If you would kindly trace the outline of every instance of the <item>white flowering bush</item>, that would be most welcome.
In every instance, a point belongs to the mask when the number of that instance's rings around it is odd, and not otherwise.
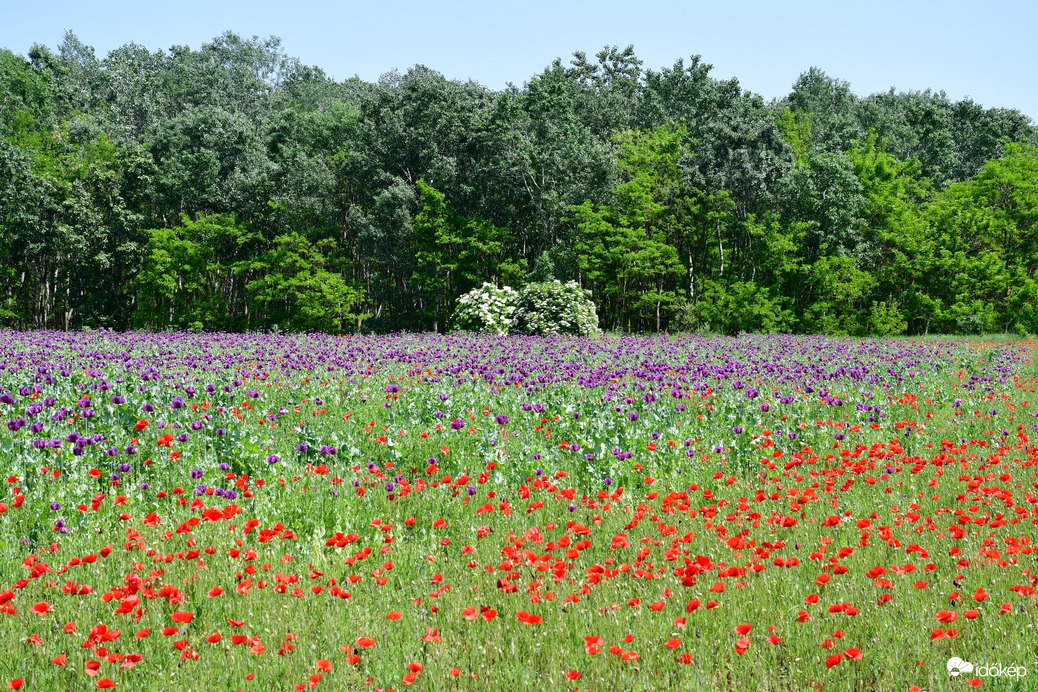
[[[574,281],[564,283],[557,280],[549,282],[531,283],[524,286],[518,295],[514,332],[537,335],[568,334],[583,336],[591,336],[599,333],[597,313],[589,291],[582,288]]]
[[[485,283],[480,287],[472,290],[459,298],[451,321],[454,331],[484,332],[499,335],[505,335],[512,331],[519,294],[509,286],[499,288],[489,283]]]

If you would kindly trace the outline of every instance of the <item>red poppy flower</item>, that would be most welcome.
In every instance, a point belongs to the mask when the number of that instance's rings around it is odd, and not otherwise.
[[[516,614],[516,619],[524,624],[533,625],[541,623],[543,619],[538,615],[532,614],[525,611],[521,611]]]
[[[33,604],[30,609],[32,612],[38,615],[44,615],[53,611],[52,607],[49,603],[45,602],[38,602]]]

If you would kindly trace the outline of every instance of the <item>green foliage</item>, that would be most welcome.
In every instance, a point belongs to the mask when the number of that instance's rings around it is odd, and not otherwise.
[[[416,270],[411,279],[422,291],[426,306],[423,312],[433,321],[434,327],[452,311],[454,296],[476,285],[484,278],[495,282],[507,277],[514,278],[525,266],[506,259],[505,249],[512,242],[508,229],[498,227],[488,220],[463,216],[446,200],[446,196],[422,180],[417,182],[418,194],[418,210],[414,218]]]
[[[777,122],[778,129],[792,150],[794,165],[804,165],[811,150],[811,113],[803,111],[792,111],[786,107],[782,112]]]
[[[772,333],[790,331],[792,326],[792,313],[783,306],[784,301],[779,297],[772,296],[769,288],[759,286],[752,282],[736,282],[726,285],[715,282],[708,282],[703,295],[696,305],[695,317],[701,331],[736,335],[741,333],[760,332]]]
[[[614,326],[641,329],[653,324],[658,332],[661,326],[661,316],[677,300],[676,281],[683,272],[676,249],[666,241],[668,232],[675,233],[680,223],[680,215],[689,202],[680,198],[678,163],[682,155],[682,140],[688,133],[682,128],[667,125],[649,132],[623,131],[614,137],[620,149],[619,167],[625,179],[614,190],[614,204],[593,206],[589,200],[570,208],[574,214],[569,220],[577,226],[576,250],[582,275],[614,316]]]
[[[214,215],[192,219],[184,216],[180,228],[147,230],[148,261],[136,279],[139,301],[134,323],[146,328],[262,328],[301,331],[345,332],[357,330],[368,315],[353,311],[363,301],[363,290],[347,282],[339,273],[332,271],[328,258],[306,237],[295,232],[276,237],[263,253],[254,252],[263,239],[232,215]]]
[[[867,332],[868,297],[875,284],[875,279],[868,273],[857,268],[853,259],[848,257],[826,256],[821,258],[812,265],[805,281],[813,300],[805,306],[801,320],[805,323],[806,329],[819,333],[846,335],[860,335]]]
[[[529,273],[528,280],[534,282],[540,282],[558,280],[564,282],[575,280],[579,277],[581,271],[578,257],[574,249],[568,245],[558,244],[544,251],[536,261],[533,271]]]
[[[1015,318],[1014,331],[1030,336],[1038,335],[1038,281],[1032,278],[1026,278],[1012,294],[1010,307]]]
[[[255,314],[251,324],[264,327],[295,331],[316,331],[336,333],[359,330],[362,321],[371,315],[352,311],[363,301],[363,289],[347,283],[339,273],[330,271],[328,259],[305,237],[296,232],[274,238],[273,247],[248,266],[259,277],[252,280],[245,286]]]
[[[935,319],[936,328],[964,333],[1002,331],[1026,326],[1029,322],[1019,320],[1020,310],[1027,314],[1025,296],[1038,268],[1038,224],[1038,146],[1008,145],[1004,159],[989,162],[976,178],[950,186],[927,208],[928,234],[937,248],[934,265],[941,270],[928,275],[928,292],[938,303]]]
[[[241,249],[255,240],[255,236],[232,215],[215,215],[194,219],[184,216],[181,227],[147,229],[147,262],[135,280],[139,300],[134,319],[137,326],[155,329],[198,327],[208,329],[245,326],[241,324],[227,324],[227,316],[232,310],[231,302],[241,286],[234,281]]]
[[[878,336],[886,336],[902,334],[906,331],[908,323],[903,310],[896,304],[880,301],[874,303],[870,306],[868,320],[865,331],[870,334]]]
[[[1038,129],[1020,112],[949,99],[943,92],[888,92],[859,98],[845,82],[814,68],[802,74],[786,97],[770,103],[742,89],[737,79],[718,80],[699,55],[660,70],[645,69],[631,46],[555,61],[521,85],[495,91],[418,65],[370,83],[354,78],[339,82],[285,54],[278,38],[247,38],[227,32],[200,46],[155,51],[130,43],[101,56],[69,32],[53,51],[37,44],[24,57],[0,49],[0,323],[21,328],[127,327],[322,330],[441,330],[460,296],[480,286],[571,281],[590,291],[604,326],[618,330],[658,332],[677,329],[822,331],[844,334],[1032,330],[1038,239]]]
[[[819,153],[811,152],[803,165],[794,167],[780,184],[783,194],[781,213],[789,222],[799,224],[804,234],[804,256],[809,263],[827,254],[852,257],[866,251],[862,213],[867,201],[860,182],[854,172],[852,160],[844,153]]]

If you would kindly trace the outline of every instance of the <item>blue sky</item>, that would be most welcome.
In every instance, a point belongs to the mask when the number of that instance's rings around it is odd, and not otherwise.
[[[340,79],[356,75],[371,81],[386,71],[424,64],[452,78],[474,79],[496,90],[509,82],[521,84],[560,56],[566,62],[575,50],[592,55],[606,45],[633,46],[646,67],[658,68],[697,53],[714,66],[714,77],[737,77],[743,87],[769,98],[785,96],[800,73],[814,65],[847,82],[859,96],[889,89],[945,91],[954,100],[968,96],[986,107],[1013,107],[1038,120],[1038,72],[1035,68],[1033,31],[1038,24],[1038,1],[1024,0],[920,2],[915,0],[740,2],[684,2],[652,0],[578,2],[533,0],[521,3],[491,0],[451,2],[271,0],[230,1],[52,0],[44,5],[4,0],[0,16],[0,46],[24,54],[34,42],[55,48],[68,28],[102,57],[110,49],[133,41],[155,51],[182,44],[194,48],[229,29],[245,36],[279,36],[287,53]]]

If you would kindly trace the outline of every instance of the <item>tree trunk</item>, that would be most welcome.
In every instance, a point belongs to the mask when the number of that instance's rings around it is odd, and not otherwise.
[[[689,268],[688,272],[689,280],[689,290],[690,300],[695,300],[695,280],[693,264],[693,258],[691,250],[689,250]]]
[[[720,228],[720,223],[718,223],[716,229],[719,249],[720,259],[719,277],[723,277],[724,265],[724,251],[722,242],[722,238]]]

